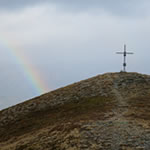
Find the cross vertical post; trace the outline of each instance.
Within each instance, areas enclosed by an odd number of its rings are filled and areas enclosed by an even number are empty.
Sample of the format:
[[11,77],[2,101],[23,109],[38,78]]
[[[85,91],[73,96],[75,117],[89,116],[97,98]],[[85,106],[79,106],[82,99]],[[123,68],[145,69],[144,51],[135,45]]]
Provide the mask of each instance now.
[[126,72],[126,65],[127,67],[126,58],[127,54],[135,54],[131,52],[127,52],[126,49],[126,45],[124,45],[124,52],[118,52],[115,54],[123,54],[124,57],[123,62],[123,72]]
[[126,60],[126,45],[124,45],[124,60],[123,67],[123,71],[126,72],[126,65],[127,67]]

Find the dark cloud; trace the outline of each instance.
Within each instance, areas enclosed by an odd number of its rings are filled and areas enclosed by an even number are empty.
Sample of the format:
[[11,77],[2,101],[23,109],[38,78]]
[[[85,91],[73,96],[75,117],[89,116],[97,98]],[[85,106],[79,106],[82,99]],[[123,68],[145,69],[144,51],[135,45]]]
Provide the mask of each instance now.
[[103,11],[117,15],[122,16],[137,16],[141,15],[146,14],[149,9],[150,3],[148,0],[136,1],[138,0],[114,0],[116,1],[110,0],[74,0],[76,1],[70,0],[57,0],[53,1],[50,2],[52,2],[60,6],[61,6],[61,8],[65,10],[76,11],[85,11],[90,10],[94,11],[98,13],[98,11]]
[[64,11],[78,12],[90,10],[94,11],[95,10],[96,12],[100,10],[106,11],[113,14],[120,15],[128,16],[145,14],[147,13],[148,7],[150,3],[148,0],[139,0],[141,1],[133,0],[114,0],[116,1],[110,0],[12,0],[1,0],[0,3],[0,9],[4,11],[12,10],[19,10],[26,7],[31,7],[34,5],[45,4],[54,5]]
[[[1,11],[3,11],[16,10],[21,9],[27,7],[29,7],[37,4],[43,2],[42,0],[0,0],[0,7]],[[48,0],[44,1],[46,2]]]

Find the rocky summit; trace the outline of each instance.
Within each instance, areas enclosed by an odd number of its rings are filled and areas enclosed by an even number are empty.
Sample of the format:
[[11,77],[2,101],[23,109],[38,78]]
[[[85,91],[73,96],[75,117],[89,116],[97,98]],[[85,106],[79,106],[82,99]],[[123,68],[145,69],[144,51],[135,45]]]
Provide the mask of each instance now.
[[136,73],[127,73],[121,72],[119,73],[108,73],[91,78],[56,90],[6,109],[0,111],[0,150],[150,150],[150,76]]

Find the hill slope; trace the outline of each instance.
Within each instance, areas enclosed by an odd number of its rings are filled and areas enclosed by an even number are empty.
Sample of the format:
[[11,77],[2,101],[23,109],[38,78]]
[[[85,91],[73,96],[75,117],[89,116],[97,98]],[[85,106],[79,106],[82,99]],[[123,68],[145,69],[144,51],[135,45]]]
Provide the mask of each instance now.
[[148,150],[150,149],[150,76],[136,73],[106,73],[108,74],[101,75],[85,80],[51,92],[41,96],[17,105],[4,110],[0,111],[0,149],[5,150],[76,150],[80,149],[87,150],[98,150],[102,149],[111,150],[131,149]]

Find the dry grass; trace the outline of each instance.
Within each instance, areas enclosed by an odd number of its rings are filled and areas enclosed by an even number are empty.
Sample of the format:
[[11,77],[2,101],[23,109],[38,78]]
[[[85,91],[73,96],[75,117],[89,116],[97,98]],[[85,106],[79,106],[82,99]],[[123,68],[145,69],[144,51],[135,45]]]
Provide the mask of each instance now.
[[143,119],[149,121],[150,121],[150,97],[148,96],[143,96],[139,97],[136,97],[128,100],[130,114],[129,112],[128,117],[130,117],[134,119]]
[[33,132],[40,129],[54,124],[58,125],[64,122],[75,122],[81,120],[104,119],[104,114],[112,109],[114,105],[113,99],[104,97],[92,97],[94,98],[81,99],[75,102],[71,102],[66,104],[65,105],[53,108],[43,111],[35,112],[28,115],[12,124],[5,126],[5,128],[1,129],[0,136],[0,142],[3,141],[10,139],[12,137],[17,137],[30,132]]

